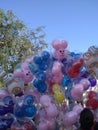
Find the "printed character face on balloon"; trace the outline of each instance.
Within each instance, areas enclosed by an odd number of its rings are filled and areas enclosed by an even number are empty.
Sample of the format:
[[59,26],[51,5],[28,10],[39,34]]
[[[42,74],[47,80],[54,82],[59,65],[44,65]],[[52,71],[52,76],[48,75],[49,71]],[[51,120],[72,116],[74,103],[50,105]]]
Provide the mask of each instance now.
[[87,52],[83,54],[84,61],[85,65],[90,73],[91,73],[98,78],[98,47],[92,46],[90,47],[89,47]]
[[33,77],[33,73],[31,71],[28,66],[28,64],[29,63],[25,62],[23,63],[22,63],[20,68],[16,69],[14,72],[14,76],[17,78],[23,79],[25,84],[27,84],[32,81]]
[[56,40],[55,39],[52,43],[52,45],[55,50],[55,57],[59,60],[63,60],[65,57],[65,48],[66,50],[68,43],[67,45],[67,41],[63,40],[62,41]]

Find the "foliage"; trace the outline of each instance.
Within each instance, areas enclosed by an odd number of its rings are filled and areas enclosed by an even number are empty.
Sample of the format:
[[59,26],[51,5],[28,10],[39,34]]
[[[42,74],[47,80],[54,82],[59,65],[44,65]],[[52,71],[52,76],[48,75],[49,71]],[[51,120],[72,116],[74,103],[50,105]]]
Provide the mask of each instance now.
[[42,26],[38,27],[35,29],[28,29],[24,23],[18,19],[18,17],[10,10],[6,11],[2,10],[0,10],[0,63],[3,67],[6,72],[13,72],[13,70],[16,64],[21,62],[22,61],[28,56],[36,54],[36,53],[42,49],[47,46],[47,44],[44,39],[45,37],[44,27]]

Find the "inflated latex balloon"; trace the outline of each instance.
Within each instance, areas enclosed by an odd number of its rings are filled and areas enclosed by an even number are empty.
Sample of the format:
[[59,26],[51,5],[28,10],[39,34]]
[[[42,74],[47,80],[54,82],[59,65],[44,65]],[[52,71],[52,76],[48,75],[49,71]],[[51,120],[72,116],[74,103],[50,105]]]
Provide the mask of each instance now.
[[66,128],[70,127],[76,123],[77,119],[78,116],[76,112],[72,111],[65,113],[63,117],[63,124],[65,127]]
[[58,103],[62,103],[64,101],[65,97],[63,93],[58,91],[57,93],[57,90],[54,94],[54,97]]
[[33,104],[34,100],[34,97],[31,95],[26,95],[24,98],[24,103],[22,104],[26,105],[30,105],[29,106]]
[[62,66],[60,62],[56,61],[57,62],[54,62],[52,70],[53,80],[55,83],[60,83],[63,77],[63,76],[61,68]]
[[0,117],[0,130],[7,130],[9,128],[10,129],[12,122],[13,124],[14,118],[9,116],[10,117],[6,116],[7,117],[2,116],[4,117]]
[[47,125],[45,121],[41,121],[39,124],[37,129],[40,130],[48,130],[48,123]]
[[33,82],[34,87],[36,87],[39,92],[42,93],[46,92],[47,88],[47,85],[43,80],[39,79],[35,79]]
[[44,106],[48,106],[51,102],[52,99],[51,98],[49,95],[42,95],[40,98],[40,104]]
[[36,64],[40,71],[41,70],[46,70],[48,68],[49,64],[49,62],[48,64],[50,56],[49,52],[45,51],[44,50],[41,54],[41,56],[37,56],[37,54],[33,59],[34,63]]
[[81,79],[80,84],[82,84],[85,91],[86,90],[89,88],[90,84],[89,80],[85,78],[83,79]]
[[78,101],[82,100],[83,92],[84,89],[82,84],[77,84],[73,86],[71,90],[71,95],[73,99]]
[[25,84],[26,84],[32,81],[33,77],[33,74],[29,68],[29,66],[27,62],[25,62],[21,64],[21,67],[15,70],[14,71],[14,76],[19,79],[23,79]]
[[33,105],[31,106],[26,106],[24,109],[25,117],[34,117],[37,111],[36,107]]
[[11,114],[13,114],[14,106],[14,102],[11,96],[10,95],[8,96],[3,97],[0,101],[0,115],[3,116],[6,114],[6,115],[10,113]]
[[93,98],[86,101],[86,106],[89,107],[94,110],[98,108],[98,100]]
[[83,109],[83,106],[77,104],[77,105],[74,106],[72,110],[78,114],[79,115]]
[[54,94],[56,91],[60,91],[60,85],[58,84],[54,84],[52,87]]
[[51,103],[50,105],[49,103],[49,106],[45,108],[46,112],[48,118],[56,118],[57,114],[58,116],[58,111],[56,105],[55,105]]
[[40,122],[38,126],[38,130],[55,130],[56,124],[54,120],[44,120],[40,121]]
[[14,101],[12,97],[13,96],[8,95],[10,96],[5,96],[3,99],[4,104],[8,106],[13,106],[14,105]]
[[84,59],[80,58],[79,59],[75,61],[69,69],[68,71],[68,75],[73,78],[75,78],[79,75],[81,66],[83,65],[83,60]]
[[46,62],[50,57],[50,56],[49,52],[45,51],[42,51],[41,55],[42,59],[42,60]]
[[89,91],[87,97],[89,99],[97,98],[97,93],[94,91]]
[[58,60],[62,60],[66,57],[65,54],[65,48],[66,50],[68,43],[67,45],[67,41],[63,40],[59,41],[60,40],[54,40],[52,43],[52,45],[55,50],[55,54],[54,55]]
[[94,78],[89,78],[89,80],[91,87],[93,87],[97,84],[97,80]]

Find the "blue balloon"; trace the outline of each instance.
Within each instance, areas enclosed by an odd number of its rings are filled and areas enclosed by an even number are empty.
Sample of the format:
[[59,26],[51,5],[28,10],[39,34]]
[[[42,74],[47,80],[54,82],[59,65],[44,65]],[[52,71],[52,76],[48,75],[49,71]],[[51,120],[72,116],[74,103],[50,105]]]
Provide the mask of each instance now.
[[32,105],[34,101],[34,97],[31,95],[26,95],[24,98],[24,104],[27,105]]
[[0,130],[2,130],[1,127],[1,125],[5,125],[3,127],[3,130],[7,130],[5,129],[4,129],[7,125],[7,129],[10,128],[12,123],[13,123],[14,119],[14,117],[7,117],[9,118],[5,117],[7,118],[2,117],[0,120]]
[[68,86],[71,84],[71,80],[69,76],[67,75],[65,76],[64,76],[61,82],[61,86],[63,87]]
[[43,72],[40,72],[36,73],[36,76],[39,80],[44,81],[46,80],[46,74]]
[[25,112],[23,107],[17,107],[15,111],[15,116],[20,118],[24,117]]
[[42,59],[45,61],[47,61],[50,57],[50,56],[49,52],[45,51],[43,51],[41,55],[42,55]]
[[33,117],[36,113],[37,110],[35,106],[33,105],[31,106],[26,106],[24,110],[25,110],[25,116],[28,117]]
[[46,92],[47,88],[47,87],[46,83],[43,82],[40,86],[39,88],[38,86],[38,90],[41,94],[42,93]]
[[14,105],[14,104],[13,100],[11,96],[5,96],[3,99],[4,104],[8,106],[10,106]]
[[43,62],[42,61],[41,57],[37,56],[36,55],[33,59],[34,63],[39,65]]
[[35,79],[33,82],[34,87],[39,88],[40,87],[40,83],[41,83],[39,79]]

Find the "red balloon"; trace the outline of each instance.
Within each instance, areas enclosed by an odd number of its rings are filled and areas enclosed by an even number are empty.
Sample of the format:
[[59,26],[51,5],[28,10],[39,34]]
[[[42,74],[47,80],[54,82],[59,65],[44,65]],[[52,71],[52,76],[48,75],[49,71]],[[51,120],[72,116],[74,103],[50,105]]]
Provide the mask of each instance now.
[[68,75],[73,78],[77,77],[80,71],[79,69],[75,68],[73,66],[69,68]]
[[89,92],[87,97],[90,99],[91,99],[97,96],[96,92],[95,91],[91,91]]
[[98,100],[94,99],[90,99],[86,102],[86,106],[92,108],[94,110],[98,108]]

